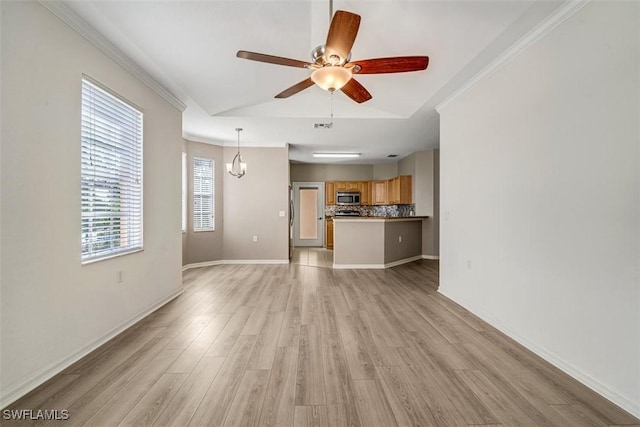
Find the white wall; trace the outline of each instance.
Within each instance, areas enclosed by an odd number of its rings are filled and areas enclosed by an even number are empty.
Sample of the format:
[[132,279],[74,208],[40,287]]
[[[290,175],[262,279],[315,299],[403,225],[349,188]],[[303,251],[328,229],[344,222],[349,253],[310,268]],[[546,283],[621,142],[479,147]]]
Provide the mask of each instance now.
[[[180,180],[181,160],[181,113],[115,63],[36,2],[1,2],[2,98],[1,190],[2,194],[1,291],[0,407],[32,388],[116,330],[181,290]],[[81,80],[84,72],[144,109],[144,251],[82,266],[80,259],[80,134]],[[117,283],[117,271],[123,271],[123,283]]]
[[[288,148],[241,148],[241,154],[248,167],[246,175],[239,179],[225,173],[223,185],[224,199],[224,226],[223,233],[224,259],[228,261],[254,260],[288,262],[289,248],[288,232],[289,222],[289,171]],[[237,150],[235,147],[224,147],[224,163],[231,162]],[[258,242],[253,242],[253,235],[258,236]],[[284,212],[284,217],[279,216],[280,211]]]
[[441,112],[441,292],[479,315],[635,415],[640,416],[640,341],[639,236],[640,226],[639,193],[640,5],[636,2],[592,2],[520,55]]

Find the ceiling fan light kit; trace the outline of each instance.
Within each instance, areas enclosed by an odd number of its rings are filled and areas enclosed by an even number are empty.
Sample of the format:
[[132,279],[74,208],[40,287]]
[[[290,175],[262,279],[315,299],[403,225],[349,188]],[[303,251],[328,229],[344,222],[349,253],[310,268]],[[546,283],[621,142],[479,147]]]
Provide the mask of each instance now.
[[308,62],[276,56],[240,50],[236,53],[238,58],[280,65],[307,69],[312,71],[311,75],[306,79],[277,94],[275,98],[287,98],[315,84],[331,93],[340,90],[355,102],[360,103],[370,100],[372,96],[352,75],[357,74],[378,74],[399,73],[426,70],[430,58],[426,56],[415,56],[380,58],[351,61],[351,49],[354,43],[359,28],[361,17],[351,12],[339,10],[333,15],[325,44],[317,47],[311,53],[312,62]]
[[351,69],[340,66],[328,65],[317,69],[311,74],[311,80],[317,85],[323,89],[331,92],[342,89],[352,77]]

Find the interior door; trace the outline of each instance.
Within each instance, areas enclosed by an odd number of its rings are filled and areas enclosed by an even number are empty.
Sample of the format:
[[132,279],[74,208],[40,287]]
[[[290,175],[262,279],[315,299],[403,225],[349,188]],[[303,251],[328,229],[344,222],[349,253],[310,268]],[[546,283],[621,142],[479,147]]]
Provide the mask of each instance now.
[[295,246],[309,246],[322,247],[324,243],[324,183],[320,182],[296,182],[294,185],[294,242]]

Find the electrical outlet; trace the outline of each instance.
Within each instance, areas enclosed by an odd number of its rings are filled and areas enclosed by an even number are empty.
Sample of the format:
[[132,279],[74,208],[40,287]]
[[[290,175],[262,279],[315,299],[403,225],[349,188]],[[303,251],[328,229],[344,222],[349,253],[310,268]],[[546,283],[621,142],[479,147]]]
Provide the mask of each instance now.
[[399,243],[402,243],[402,236],[398,236],[398,239]]
[[279,211],[279,217],[285,217],[285,211]]
[[256,243],[258,242],[258,237],[259,236],[255,235],[253,237],[253,242]]

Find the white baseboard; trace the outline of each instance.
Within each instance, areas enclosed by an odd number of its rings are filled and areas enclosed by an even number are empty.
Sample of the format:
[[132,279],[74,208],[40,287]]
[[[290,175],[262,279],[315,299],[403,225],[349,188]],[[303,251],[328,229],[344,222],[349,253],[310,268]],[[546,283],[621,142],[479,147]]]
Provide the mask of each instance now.
[[289,264],[289,259],[283,260],[219,260],[188,264],[182,267],[183,272],[189,269],[219,265],[249,264]]
[[557,355],[543,347],[539,346],[514,332],[498,321],[479,310],[459,298],[455,298],[438,289],[439,293],[463,307],[526,348],[594,391],[636,417],[640,418],[640,403],[633,401],[610,388]]
[[226,264],[289,264],[289,259],[286,259],[282,260],[224,260],[223,263]]
[[407,258],[396,261],[394,261],[390,263],[386,263],[384,267],[385,268],[389,268],[393,267],[407,263],[415,261],[420,260],[422,259],[422,255],[418,255],[416,256]]
[[383,269],[385,268],[385,264],[337,264],[333,263],[333,269]]
[[333,264],[333,269],[384,269],[394,267],[400,265],[418,260],[423,259],[422,254],[417,256],[411,257],[399,260],[384,264]]
[[196,263],[188,264],[182,267],[183,272],[190,269],[195,268],[205,267],[218,265],[222,265],[224,262],[221,260],[215,260],[217,261],[212,261]]
[[422,255],[422,259],[437,260],[439,260],[439,256],[435,255]]
[[27,381],[6,391],[2,390],[0,397],[0,408],[4,408],[9,405],[47,381],[96,349],[156,310],[182,294],[184,290],[180,289],[154,303],[140,313],[123,322],[110,330],[101,337],[97,339],[60,361],[42,369],[35,374]]

